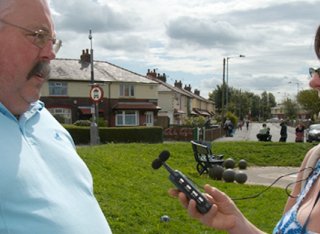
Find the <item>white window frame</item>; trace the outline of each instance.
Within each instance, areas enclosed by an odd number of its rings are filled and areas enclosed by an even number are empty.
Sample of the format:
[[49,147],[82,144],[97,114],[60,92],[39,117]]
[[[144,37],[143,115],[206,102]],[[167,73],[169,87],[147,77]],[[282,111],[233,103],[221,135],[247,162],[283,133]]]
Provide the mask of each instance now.
[[68,94],[68,83],[66,82],[60,82],[50,81],[48,82],[49,94],[51,96],[67,96]]
[[145,114],[145,122],[146,126],[153,126],[154,124],[154,113],[151,111],[147,111]]
[[[120,110],[116,112],[115,118],[115,122],[116,126],[139,126],[139,113],[138,111],[130,110]],[[133,121],[130,121],[130,118],[134,118]]]
[[120,96],[123,97],[134,97],[134,85],[132,84],[120,84]]

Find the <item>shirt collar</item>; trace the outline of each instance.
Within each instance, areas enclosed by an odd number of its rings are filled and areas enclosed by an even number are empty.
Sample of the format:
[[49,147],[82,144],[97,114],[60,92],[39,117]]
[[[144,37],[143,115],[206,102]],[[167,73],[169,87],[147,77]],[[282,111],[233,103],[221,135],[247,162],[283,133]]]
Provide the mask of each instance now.
[[[40,111],[44,108],[44,103],[38,100],[37,102],[31,103],[29,108],[25,113],[21,114],[27,118],[30,118],[32,116],[36,113]],[[0,113],[1,113],[6,116],[15,120],[16,120],[16,118],[0,101]]]

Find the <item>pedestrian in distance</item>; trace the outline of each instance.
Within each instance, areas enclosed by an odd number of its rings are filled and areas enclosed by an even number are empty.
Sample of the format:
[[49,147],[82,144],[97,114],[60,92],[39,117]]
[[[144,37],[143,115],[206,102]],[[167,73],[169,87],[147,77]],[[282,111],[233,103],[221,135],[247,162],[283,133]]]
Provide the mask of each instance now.
[[241,120],[239,120],[237,124],[237,129],[241,130],[242,132],[243,121]]
[[295,142],[304,142],[304,132],[305,128],[303,124],[299,123],[296,128],[295,131],[296,139],[295,137]]
[[246,129],[249,130],[249,122],[250,124],[249,120],[246,120]]
[[286,142],[287,138],[287,126],[285,122],[284,121],[280,123],[280,137],[279,142]]
[[[320,207],[320,144],[308,151],[300,167],[300,171],[297,176],[296,182],[284,208],[283,216],[275,227],[273,233],[276,234],[291,234],[295,233],[308,234],[320,233],[320,221],[319,223]],[[176,189],[170,189],[169,192],[172,196],[177,196],[190,215],[209,227],[221,230],[234,234],[256,234],[265,233],[251,223],[242,213],[229,196],[217,189],[209,185],[205,185],[206,198],[212,205],[210,209],[207,213],[203,214],[198,211],[194,200],[188,200],[185,194]],[[310,68],[309,70],[311,77],[309,84],[312,88],[318,90],[320,95],[320,68]],[[316,55],[320,60],[320,25],[316,33],[314,46]],[[305,174],[305,169],[313,167],[311,174],[309,169]]]
[[41,88],[49,77],[50,61],[54,59],[61,43],[56,37],[54,26],[47,0],[0,0],[0,7],[0,151],[0,233],[7,234],[106,234],[111,233],[108,223],[94,195],[92,177],[87,167],[76,152],[74,143],[70,135],[49,112],[41,101],[39,101]]
[[224,124],[224,128],[226,132],[226,137],[233,137],[234,126],[232,122],[229,118],[227,118]]
[[272,137],[272,135],[270,133],[270,128],[268,127],[267,126],[264,122],[262,125],[262,128],[260,129],[258,134],[256,135],[259,141],[271,141]]

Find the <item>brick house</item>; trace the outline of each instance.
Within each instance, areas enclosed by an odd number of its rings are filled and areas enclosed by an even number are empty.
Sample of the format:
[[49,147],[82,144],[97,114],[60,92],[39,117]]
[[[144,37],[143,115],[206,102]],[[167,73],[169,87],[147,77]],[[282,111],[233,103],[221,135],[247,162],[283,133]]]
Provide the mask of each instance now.
[[[149,79],[141,75],[104,61],[93,61],[93,72],[94,82],[102,88],[104,95],[103,99],[98,104],[99,116],[106,120],[109,127],[118,126],[153,126],[159,111],[161,109],[158,105],[158,83]],[[46,82],[42,90],[42,95],[41,99],[45,104],[49,111],[62,122],[67,123],[73,123],[78,120],[90,119],[92,116],[93,102],[89,97],[90,90],[92,86],[91,74],[92,74],[90,59],[90,55],[88,50],[83,50],[80,60],[74,59],[56,59],[51,62],[51,69],[50,80]]]
[[215,113],[215,106],[213,102],[200,96],[200,91],[196,89],[192,92],[191,85],[182,87],[182,81],[175,81],[174,85],[168,84],[166,78],[166,74],[158,74],[155,69],[153,70],[148,69],[146,76],[150,79],[159,83],[158,103],[162,107],[158,114],[159,118],[164,117],[169,117],[169,121],[170,125],[180,125],[184,124],[184,119],[191,116],[202,116],[207,118],[211,118]]

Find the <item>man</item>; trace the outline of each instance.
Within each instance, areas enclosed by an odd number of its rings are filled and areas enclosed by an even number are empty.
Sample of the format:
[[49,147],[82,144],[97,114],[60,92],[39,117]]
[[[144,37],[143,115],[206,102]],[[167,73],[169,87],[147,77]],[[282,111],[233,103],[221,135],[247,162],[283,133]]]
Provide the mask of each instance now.
[[72,139],[68,133],[50,114],[39,100],[41,87],[48,77],[50,60],[54,59],[60,42],[55,39],[54,28],[49,8],[46,0],[0,0],[0,146],[0,233],[29,234],[102,234],[111,233],[109,226],[92,191],[92,178],[88,169],[77,154]]
[[285,122],[281,122],[280,125],[281,129],[280,130],[280,137],[279,142],[286,142],[287,138],[287,126]]
[[261,141],[271,141],[272,136],[270,134],[270,128],[268,127],[267,126],[264,122],[261,129],[260,129],[258,134],[257,135],[258,140]]
[[232,137],[233,135],[232,136],[233,130],[233,125],[232,121],[228,118],[227,118],[224,124],[224,128],[226,132],[226,137]]

